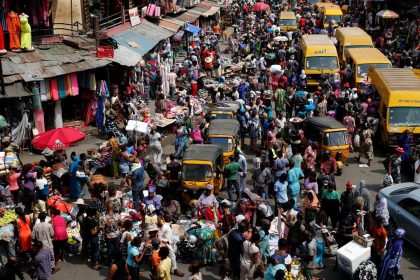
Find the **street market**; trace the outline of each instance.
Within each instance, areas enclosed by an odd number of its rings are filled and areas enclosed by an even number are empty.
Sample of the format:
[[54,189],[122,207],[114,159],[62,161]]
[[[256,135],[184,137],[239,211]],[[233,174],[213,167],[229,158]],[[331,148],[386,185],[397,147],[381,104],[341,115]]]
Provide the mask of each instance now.
[[297,1],[271,0],[256,2],[251,0],[201,1],[117,1],[113,4],[102,0],[66,2],[62,0],[0,1],[2,5],[0,41],[1,65],[0,128],[0,279],[149,279],[223,279],[305,280],[318,279],[413,279],[419,267],[420,193],[420,78],[419,5],[413,11],[391,10],[390,1]]

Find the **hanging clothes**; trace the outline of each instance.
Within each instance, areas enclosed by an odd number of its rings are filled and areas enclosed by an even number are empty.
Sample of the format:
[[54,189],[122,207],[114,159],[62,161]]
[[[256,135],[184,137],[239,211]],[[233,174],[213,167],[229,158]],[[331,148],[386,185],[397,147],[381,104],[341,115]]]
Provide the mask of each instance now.
[[33,105],[34,109],[40,109],[42,108],[40,95],[40,91],[37,85],[34,84],[31,89],[31,91],[33,95]]
[[58,91],[58,83],[57,79],[50,79],[49,81],[50,93],[52,100],[56,101],[60,99]]
[[75,96],[79,95],[79,88],[77,74],[75,73],[68,75],[70,76],[71,92],[71,96]]
[[104,123],[104,99],[101,97],[99,97],[97,101],[97,106],[95,118],[96,120],[97,127],[102,131]]
[[31,27],[29,24],[28,20],[28,16],[24,14],[23,14],[19,16],[20,20],[20,26],[21,30],[20,37],[20,48],[24,49],[28,49],[28,50],[32,49]]
[[35,126],[37,129],[39,134],[45,132],[45,128],[44,113],[42,109],[42,108],[40,109],[36,109],[34,110],[35,118]]
[[55,128],[62,128],[63,126],[62,109],[61,105],[61,101],[59,100],[58,99],[55,103],[54,112],[54,120]]
[[41,80],[43,81],[40,81],[40,85],[39,89],[40,93],[40,97],[41,101],[47,101],[51,99],[50,92],[49,82],[44,81],[46,80]]
[[5,49],[4,38],[4,36],[2,24],[0,24],[0,51]]
[[62,99],[66,97],[67,96],[66,91],[65,79],[64,76],[61,76],[57,78],[58,89],[58,93],[59,99]]
[[27,112],[23,114],[22,119],[18,126],[14,129],[12,131],[12,137],[13,143],[19,146],[25,139],[27,130],[29,124]]
[[17,13],[13,12],[9,12],[7,15],[6,20],[7,28],[9,32],[9,39],[10,49],[19,49],[20,47],[20,30],[21,32],[20,24],[20,20]]

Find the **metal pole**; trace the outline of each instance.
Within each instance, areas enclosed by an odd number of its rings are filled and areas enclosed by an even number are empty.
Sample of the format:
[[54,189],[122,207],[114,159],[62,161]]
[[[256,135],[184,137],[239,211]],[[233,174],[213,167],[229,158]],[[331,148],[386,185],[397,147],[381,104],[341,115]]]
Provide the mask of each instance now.
[[97,16],[93,16],[94,24],[95,40],[96,48],[100,47],[99,46],[99,17]]
[[0,55],[0,80],[1,86],[0,84],[1,89],[1,93],[2,95],[6,95],[4,80],[2,65],[1,58],[2,58]]

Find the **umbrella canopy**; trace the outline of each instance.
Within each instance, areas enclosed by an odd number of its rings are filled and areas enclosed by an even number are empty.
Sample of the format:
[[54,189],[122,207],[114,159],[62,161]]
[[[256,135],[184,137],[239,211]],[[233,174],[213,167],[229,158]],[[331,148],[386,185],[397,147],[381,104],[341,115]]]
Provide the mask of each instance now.
[[379,11],[376,15],[376,17],[386,19],[395,19],[399,18],[399,14],[398,14],[395,12],[391,10],[381,10],[383,11]]
[[267,4],[262,2],[257,2],[259,3],[254,4],[252,8],[253,11],[260,11],[269,10],[270,8],[271,7]]
[[60,128],[58,129],[54,129],[40,134],[36,136],[32,142],[34,148],[39,150],[43,150],[47,148],[52,150],[56,150],[68,147],[73,144],[84,139],[86,135],[79,130],[75,128]]
[[288,37],[284,36],[277,36],[273,38],[275,40],[273,41],[282,42],[286,42],[288,41]]

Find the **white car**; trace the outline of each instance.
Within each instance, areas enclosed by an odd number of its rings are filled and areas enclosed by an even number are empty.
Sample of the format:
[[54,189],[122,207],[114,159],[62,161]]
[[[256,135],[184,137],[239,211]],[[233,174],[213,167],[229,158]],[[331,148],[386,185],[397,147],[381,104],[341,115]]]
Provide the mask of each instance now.
[[403,228],[406,232],[405,238],[416,247],[420,249],[420,198],[420,184],[411,182],[407,183],[403,183],[394,185],[381,189],[378,196],[381,198],[385,197],[388,202],[388,208],[390,215],[390,223],[395,223],[396,226]]

